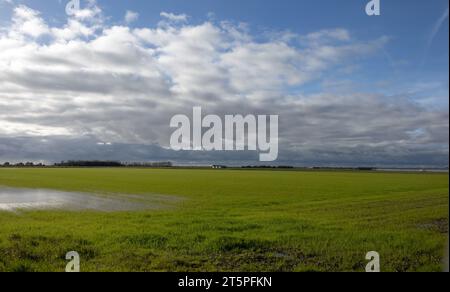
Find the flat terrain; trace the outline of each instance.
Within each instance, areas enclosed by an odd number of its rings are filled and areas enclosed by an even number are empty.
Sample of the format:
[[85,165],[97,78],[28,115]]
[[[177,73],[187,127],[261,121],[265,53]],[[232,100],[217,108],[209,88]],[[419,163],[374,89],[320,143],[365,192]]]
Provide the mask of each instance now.
[[365,254],[372,250],[380,252],[382,271],[442,271],[448,233],[449,186],[447,174],[346,172],[246,171],[225,170],[125,169],[0,169],[0,187],[32,188],[114,195],[172,196],[179,198],[165,208],[145,211],[121,212],[77,211],[30,211],[14,212],[0,211],[0,271],[65,271],[65,253],[74,250],[81,254],[81,271],[365,271]]

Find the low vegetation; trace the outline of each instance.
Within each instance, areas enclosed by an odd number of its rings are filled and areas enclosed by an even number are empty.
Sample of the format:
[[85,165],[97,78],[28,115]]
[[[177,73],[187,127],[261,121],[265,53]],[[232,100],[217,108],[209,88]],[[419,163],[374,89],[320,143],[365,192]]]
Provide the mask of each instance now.
[[368,251],[379,251],[383,271],[441,271],[447,242],[449,195],[448,174],[353,172],[335,171],[205,170],[108,168],[98,169],[52,169],[0,169],[0,186],[49,189],[105,194],[129,194],[172,195],[182,198],[173,208],[145,211],[108,213],[104,212],[29,211],[17,213],[0,212],[0,271],[65,271],[65,253],[74,250],[81,254],[81,271],[364,271],[366,263],[365,256]]

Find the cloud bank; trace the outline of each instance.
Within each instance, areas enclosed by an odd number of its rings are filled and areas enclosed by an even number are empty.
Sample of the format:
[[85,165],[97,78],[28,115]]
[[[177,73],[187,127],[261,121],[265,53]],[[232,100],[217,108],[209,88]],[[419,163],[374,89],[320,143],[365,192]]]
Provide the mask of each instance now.
[[125,25],[109,25],[94,0],[88,7],[69,17],[63,26],[51,26],[39,12],[23,5],[16,6],[9,26],[0,30],[0,161],[24,159],[50,161],[70,159],[169,160],[205,163],[218,161],[257,162],[257,155],[245,152],[239,153],[203,152],[179,153],[168,150],[170,135],[169,121],[174,114],[189,114],[194,106],[201,106],[206,113],[222,115],[229,114],[278,114],[280,118],[280,163],[302,165],[448,165],[448,109],[432,109],[415,102],[406,95],[388,96],[363,92],[350,88],[334,92],[325,88],[313,93],[302,89],[322,80],[327,74],[341,72],[371,57],[390,42],[386,36],[363,41],[354,38],[349,30],[339,28],[316,31],[306,35],[283,32],[254,35],[245,24],[207,21],[199,24],[189,24],[189,16],[161,12],[161,22],[155,27],[133,27],[129,24],[138,19],[138,14],[130,11],[125,16]]

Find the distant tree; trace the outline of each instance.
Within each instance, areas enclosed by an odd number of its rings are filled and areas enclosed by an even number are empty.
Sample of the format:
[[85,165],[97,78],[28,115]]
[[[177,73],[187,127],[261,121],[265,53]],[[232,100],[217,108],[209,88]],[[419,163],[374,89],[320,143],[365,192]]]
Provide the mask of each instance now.
[[120,162],[112,161],[68,161],[66,162],[64,161],[58,164],[55,164],[55,166],[64,167],[119,167],[123,166]]

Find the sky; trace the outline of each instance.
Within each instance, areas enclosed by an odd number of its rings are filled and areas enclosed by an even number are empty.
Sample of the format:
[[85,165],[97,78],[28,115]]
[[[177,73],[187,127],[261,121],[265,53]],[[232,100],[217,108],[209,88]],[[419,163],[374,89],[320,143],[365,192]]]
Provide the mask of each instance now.
[[280,156],[275,163],[288,165],[448,167],[449,93],[448,0],[381,0],[381,15],[369,17],[365,12],[366,0],[245,0],[190,0],[81,1],[81,10],[71,16],[66,14],[66,0],[0,0],[0,161],[28,161],[51,162],[73,159],[89,159],[135,161],[169,160],[183,164],[223,163],[228,164],[258,164],[257,154],[252,152],[176,152],[169,149],[171,117],[176,114],[189,114],[194,106],[200,106],[209,114],[275,114],[280,116]]

